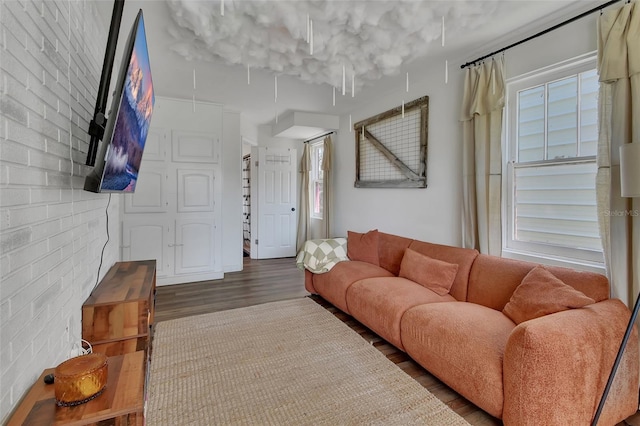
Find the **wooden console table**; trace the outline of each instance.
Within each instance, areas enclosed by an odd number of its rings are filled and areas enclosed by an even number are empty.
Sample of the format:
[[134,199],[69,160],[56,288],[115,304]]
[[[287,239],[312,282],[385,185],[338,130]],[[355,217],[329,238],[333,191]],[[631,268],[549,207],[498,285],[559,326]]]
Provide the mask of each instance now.
[[103,353],[108,356],[116,355],[143,350],[150,351],[154,314],[156,279],[156,261],[152,260],[119,262],[115,263],[84,303],[82,307],[82,338],[92,344],[94,353]]
[[82,306],[82,338],[92,344],[93,352],[108,355],[108,378],[106,390],[92,401],[73,407],[56,407],[54,385],[46,385],[43,381],[45,375],[53,373],[54,368],[45,370],[15,411],[8,425],[109,425],[143,425],[147,373],[150,360],[153,330],[156,280],[156,260],[117,262],[107,273]]
[[53,373],[54,368],[46,369],[32,387],[8,422],[7,426],[27,425],[31,426],[48,425],[86,425],[109,424],[142,426],[144,422],[144,410],[145,354],[143,350],[119,356],[108,357],[108,376],[106,388],[101,394],[89,402],[74,407],[57,407],[55,400],[55,384],[45,384],[43,378],[48,374]]

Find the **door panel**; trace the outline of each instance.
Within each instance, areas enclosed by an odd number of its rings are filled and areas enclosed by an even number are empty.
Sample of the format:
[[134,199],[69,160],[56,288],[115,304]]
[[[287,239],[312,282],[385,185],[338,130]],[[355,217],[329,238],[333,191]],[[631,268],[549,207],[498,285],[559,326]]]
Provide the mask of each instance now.
[[167,191],[166,187],[167,183],[167,178],[166,167],[164,164],[160,165],[145,162],[141,170],[135,193],[131,194],[125,194],[124,199],[124,209],[125,213],[162,213],[167,211],[167,201],[166,197]]
[[215,228],[214,219],[207,217],[193,217],[189,218],[183,218],[176,220],[175,271],[176,274],[186,274],[190,273],[211,271],[215,269],[214,243],[215,239]]
[[286,214],[288,215],[281,215],[279,218],[280,221],[279,228],[281,230],[280,235],[280,246],[288,246],[293,239],[295,242],[295,232],[292,236],[292,215]]
[[164,161],[166,157],[166,149],[170,133],[168,130],[151,126],[148,131],[144,149],[143,160],[148,161]]
[[214,170],[210,169],[187,169],[179,168],[177,172],[178,192],[178,212],[214,211]]
[[122,260],[127,261],[146,260],[155,259],[157,276],[165,276],[169,274],[168,269],[168,230],[165,224],[166,220],[162,217],[146,216],[144,218],[140,217],[130,218],[126,221],[122,223],[123,229],[122,244]]
[[181,162],[210,163],[217,163],[219,159],[220,144],[220,140],[219,136],[208,133],[181,131],[174,130],[172,133],[172,161]]

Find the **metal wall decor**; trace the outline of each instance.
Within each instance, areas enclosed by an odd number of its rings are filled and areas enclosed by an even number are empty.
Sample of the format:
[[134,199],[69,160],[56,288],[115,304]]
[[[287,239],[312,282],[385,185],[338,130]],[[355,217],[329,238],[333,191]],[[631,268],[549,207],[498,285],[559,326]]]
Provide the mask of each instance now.
[[423,188],[427,187],[426,176],[428,121],[428,96],[425,96],[362,121],[353,124],[356,146],[356,178],[354,186],[360,188]]

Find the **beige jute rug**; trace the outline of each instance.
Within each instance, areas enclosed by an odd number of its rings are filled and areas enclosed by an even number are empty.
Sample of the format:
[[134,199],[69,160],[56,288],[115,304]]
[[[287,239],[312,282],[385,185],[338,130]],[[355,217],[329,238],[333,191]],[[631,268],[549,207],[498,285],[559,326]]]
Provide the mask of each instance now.
[[154,338],[150,370],[147,415],[147,425],[469,425],[464,420],[404,372],[344,323],[310,299],[303,298],[196,316],[158,323]]

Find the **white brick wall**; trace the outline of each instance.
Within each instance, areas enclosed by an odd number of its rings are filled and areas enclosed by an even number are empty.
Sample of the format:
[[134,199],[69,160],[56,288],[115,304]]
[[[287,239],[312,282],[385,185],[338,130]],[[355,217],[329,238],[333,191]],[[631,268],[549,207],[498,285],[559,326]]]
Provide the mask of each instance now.
[[[0,424],[4,422],[43,369],[54,366],[67,358],[72,346],[81,337],[81,306],[97,281],[102,249],[107,239],[107,209],[109,195],[83,192],[84,177],[91,170],[84,165],[89,138],[86,132],[94,107],[108,30],[97,14],[95,2],[90,0],[2,0],[0,7],[0,247]],[[120,239],[118,228],[120,195],[112,195],[108,209],[110,241],[105,248],[100,279],[118,258]]]

